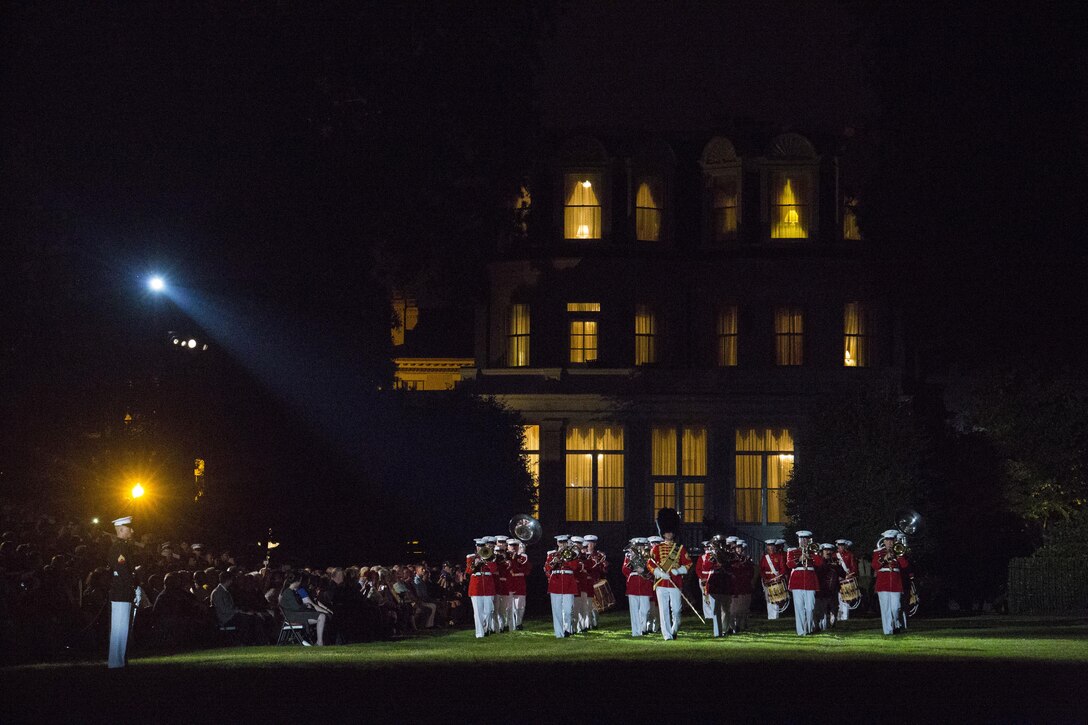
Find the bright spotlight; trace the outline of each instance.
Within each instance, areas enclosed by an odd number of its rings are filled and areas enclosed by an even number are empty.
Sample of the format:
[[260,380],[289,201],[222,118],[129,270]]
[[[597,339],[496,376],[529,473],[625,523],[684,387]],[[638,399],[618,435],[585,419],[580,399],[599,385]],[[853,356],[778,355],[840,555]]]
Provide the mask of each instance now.
[[195,339],[189,339],[187,343],[186,343],[189,348],[191,349],[195,349],[197,343]]
[[164,290],[166,285],[164,279],[160,276],[157,275],[150,278],[148,285],[151,290],[155,292],[161,292]]
[[92,523],[93,525],[97,525],[99,524],[99,520],[97,517],[93,517],[95,518],[92,518]]
[[131,494],[133,499],[135,499],[144,496],[145,490],[140,483],[136,483],[132,489]]

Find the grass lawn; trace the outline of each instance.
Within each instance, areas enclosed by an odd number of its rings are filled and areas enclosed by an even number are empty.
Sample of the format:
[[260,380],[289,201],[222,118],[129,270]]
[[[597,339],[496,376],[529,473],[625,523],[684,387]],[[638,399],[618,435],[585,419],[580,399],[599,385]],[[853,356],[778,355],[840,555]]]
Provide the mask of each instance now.
[[[796,637],[792,618],[775,622],[754,618],[752,632],[716,640],[689,614],[677,642],[663,642],[659,636],[629,637],[626,611],[607,614],[599,630],[557,641],[547,620],[529,621],[525,631],[476,640],[470,631],[441,632],[393,642],[330,647],[231,647],[133,659],[126,672],[107,672],[102,662],[31,665],[2,671],[7,692],[0,713],[3,722],[58,720],[74,722],[107,719],[116,701],[143,712],[157,712],[156,720],[184,719],[193,713],[161,707],[175,696],[189,702],[222,701],[231,709],[224,715],[231,722],[308,711],[362,715],[362,703],[387,706],[413,720],[557,721],[572,713],[572,700],[599,720],[622,719],[628,710],[636,723],[658,711],[700,719],[802,719],[808,713],[880,713],[890,697],[894,711],[911,705],[898,718],[955,716],[962,720],[1074,721],[1088,717],[1088,620],[994,617],[916,620],[906,636],[884,637],[875,618],[861,618],[842,624],[832,633]],[[516,693],[520,717],[508,716],[496,703]],[[651,695],[653,689],[676,694],[668,699]],[[48,693],[71,693],[59,700]]]

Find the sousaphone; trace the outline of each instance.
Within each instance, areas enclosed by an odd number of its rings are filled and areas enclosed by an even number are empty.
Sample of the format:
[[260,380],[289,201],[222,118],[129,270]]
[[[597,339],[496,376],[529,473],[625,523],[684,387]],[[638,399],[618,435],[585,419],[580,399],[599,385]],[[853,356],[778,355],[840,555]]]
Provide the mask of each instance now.
[[538,520],[528,514],[518,514],[510,519],[508,526],[509,533],[527,545],[531,545],[536,543],[541,540],[543,533],[542,526]]

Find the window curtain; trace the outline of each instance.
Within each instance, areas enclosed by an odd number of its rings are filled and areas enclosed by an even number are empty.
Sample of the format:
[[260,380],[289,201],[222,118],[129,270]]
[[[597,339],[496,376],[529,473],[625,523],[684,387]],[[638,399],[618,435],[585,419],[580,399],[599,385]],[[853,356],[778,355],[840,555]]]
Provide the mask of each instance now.
[[566,458],[566,520],[571,521],[592,521],[592,497],[593,453],[567,453]]
[[662,508],[676,508],[677,505],[676,500],[675,483],[671,482],[654,482],[654,503],[653,510],[654,516]]
[[507,365],[513,367],[529,366],[530,317],[528,304],[516,304],[511,306],[509,317]]
[[603,453],[598,455],[598,521],[607,522],[624,521],[624,454]]
[[637,305],[635,315],[635,365],[652,364],[656,362],[656,319],[654,309],[647,305]]
[[801,308],[789,306],[781,306],[776,309],[775,316],[776,350],[776,364],[782,366],[803,365],[803,314]]
[[707,443],[707,433],[704,427],[683,428],[682,449],[682,475],[687,476],[706,476]]
[[719,311],[717,332],[718,336],[718,366],[736,366],[738,351],[738,307],[734,305],[723,306]]
[[686,482],[684,485],[684,498],[683,507],[684,521],[691,523],[703,522],[704,516],[704,483],[698,483]]
[[860,229],[858,225],[856,210],[856,199],[852,197],[848,197],[845,201],[843,208],[843,238],[846,240],[852,240],[856,241],[861,239]]
[[844,367],[866,367],[868,363],[868,328],[867,311],[862,303],[856,302],[846,303],[844,310]]
[[728,241],[736,238],[738,223],[738,180],[732,176],[714,177],[712,189],[712,224],[713,236],[716,241]]
[[661,181],[654,177],[642,180],[638,187],[636,195],[636,239],[640,241],[659,241],[661,234],[662,207],[660,203],[663,197]]
[[602,235],[601,222],[601,206],[598,194],[600,183],[600,175],[596,174],[584,175],[566,174],[566,201],[564,211],[564,221],[565,239],[600,239]]
[[594,362],[597,358],[597,322],[593,320],[571,320],[570,325],[570,362],[575,363]]
[[735,512],[737,521],[747,523],[762,523],[761,497],[762,489],[762,455],[738,454],[736,458]]
[[771,237],[775,239],[807,238],[808,214],[807,188],[804,177],[799,174],[774,174],[774,200],[772,208],[772,222]]
[[652,461],[651,472],[653,476],[675,476],[677,472],[677,436],[676,429],[672,427],[655,427],[652,431],[652,440],[651,457]]

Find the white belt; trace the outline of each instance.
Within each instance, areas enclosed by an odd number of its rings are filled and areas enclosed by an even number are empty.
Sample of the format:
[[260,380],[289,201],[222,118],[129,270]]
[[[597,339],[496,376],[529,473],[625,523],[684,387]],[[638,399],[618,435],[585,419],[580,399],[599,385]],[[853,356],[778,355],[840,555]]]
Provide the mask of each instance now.
[[551,572],[552,575],[560,574],[564,574],[573,575],[574,571],[564,570],[556,570]]
[[894,569],[886,568],[882,568],[877,571],[881,572],[885,572],[896,573],[900,572],[900,569],[896,568]]
[[814,571],[814,567],[796,567],[795,566],[794,571]]
[[476,572],[478,573],[473,573],[472,576],[489,576],[493,575],[489,572]]
[[526,575],[523,573],[514,573],[510,576],[519,577],[523,577]]

